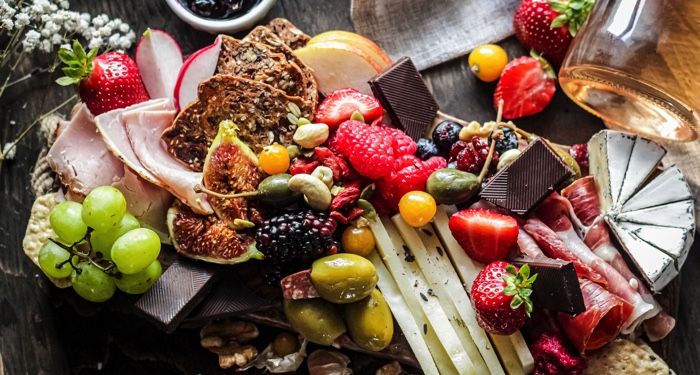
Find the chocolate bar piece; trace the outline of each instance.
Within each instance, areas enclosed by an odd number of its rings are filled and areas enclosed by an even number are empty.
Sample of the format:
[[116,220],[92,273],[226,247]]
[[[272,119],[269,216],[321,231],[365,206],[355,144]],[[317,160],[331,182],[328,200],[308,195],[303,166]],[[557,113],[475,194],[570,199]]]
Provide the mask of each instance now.
[[505,208],[518,214],[525,215],[545,198],[573,175],[572,171],[549,145],[539,138],[531,142],[519,157],[496,174],[483,188],[480,193],[480,197],[498,206]]
[[368,83],[374,95],[390,115],[393,125],[401,128],[415,141],[424,136],[428,129],[432,124],[439,108],[432,94],[427,87],[420,74],[410,58],[404,56],[385,71],[371,79]]
[[552,311],[563,312],[571,315],[575,315],[585,311],[585,307],[577,276],[572,262],[548,258],[533,258],[524,256],[512,258],[510,262],[517,266],[522,266],[524,263],[529,265],[531,274],[538,274],[537,278],[533,285],[533,299],[536,305]]
[[234,276],[227,275],[225,279],[219,281],[207,298],[190,314],[186,321],[189,324],[205,323],[211,320],[224,318],[232,316],[239,316],[248,313],[258,311],[272,307],[275,303],[260,296],[252,290],[240,280]]
[[173,332],[186,316],[202,301],[213,285],[218,273],[220,273],[220,268],[212,265],[181,259],[177,259],[165,272],[153,287],[136,302],[135,307],[162,329],[168,332]]

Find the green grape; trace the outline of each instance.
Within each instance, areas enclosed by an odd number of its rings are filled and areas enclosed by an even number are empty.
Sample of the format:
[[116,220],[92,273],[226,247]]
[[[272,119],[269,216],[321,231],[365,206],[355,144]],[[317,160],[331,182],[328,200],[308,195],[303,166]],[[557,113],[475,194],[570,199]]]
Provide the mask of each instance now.
[[109,186],[101,186],[94,189],[88,194],[83,202],[82,218],[84,223],[95,230],[104,231],[115,229],[120,223],[126,211],[127,203],[122,193],[116,188]]
[[133,274],[142,271],[158,257],[161,245],[159,236],[152,230],[145,228],[137,228],[126,233],[117,239],[114,243],[111,250],[111,256],[119,271],[125,274]]
[[39,266],[46,275],[55,278],[65,278],[70,276],[73,268],[67,263],[63,264],[59,269],[57,265],[66,261],[71,255],[69,252],[51,241],[49,241],[44,244],[40,250],[38,258]]
[[104,231],[93,231],[90,236],[90,241],[92,250],[101,253],[104,259],[111,259],[111,248],[116,239],[129,231],[140,227],[140,223],[133,215],[126,213],[123,217],[118,227],[117,228]]
[[79,203],[71,201],[67,201],[60,203],[52,209],[49,219],[51,225],[61,241],[67,244],[72,244],[82,239],[85,235],[87,231],[87,227],[81,217],[81,211],[83,211],[83,206]]
[[142,294],[149,290],[156,282],[162,274],[162,268],[159,261],[155,260],[143,270],[134,274],[123,274],[119,277],[114,279],[117,288],[126,293],[131,294]]
[[93,302],[104,302],[111,298],[114,294],[116,289],[116,285],[111,277],[91,263],[87,262],[82,262],[77,267],[81,270],[80,274],[74,271],[71,276],[72,286],[76,293],[86,300]]

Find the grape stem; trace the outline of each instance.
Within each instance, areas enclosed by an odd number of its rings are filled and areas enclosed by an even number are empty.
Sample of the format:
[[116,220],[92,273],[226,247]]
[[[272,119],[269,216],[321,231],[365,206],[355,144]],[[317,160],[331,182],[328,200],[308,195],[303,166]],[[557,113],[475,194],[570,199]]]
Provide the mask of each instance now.
[[259,195],[258,191],[240,192],[242,193],[225,194],[219,193],[204,187],[204,186],[198,184],[194,186],[194,191],[198,193],[205,193],[212,196],[223,199],[227,199],[245,197],[251,197]]
[[[487,174],[494,155],[496,142],[503,137],[503,131],[499,127],[495,127],[490,133],[489,138],[491,141],[488,154],[486,160],[478,177],[478,182],[480,183],[483,181]],[[504,102],[502,98],[498,103],[498,109],[496,121],[499,125],[503,122],[501,120],[503,109]]]
[[[72,261],[72,256],[77,256],[78,258],[86,260],[102,271],[110,275],[116,266],[114,262],[104,259],[101,260],[107,263],[106,267],[93,259],[99,256],[98,254],[93,254],[92,248],[90,246],[90,237],[92,229],[90,227],[84,237],[78,241],[69,246],[50,238],[49,240],[58,246],[69,252],[72,255],[65,261],[55,264],[58,269],[68,262],[76,273],[80,274],[81,270],[74,265]],[[83,241],[87,243],[89,248],[86,253],[81,252],[76,246]]]

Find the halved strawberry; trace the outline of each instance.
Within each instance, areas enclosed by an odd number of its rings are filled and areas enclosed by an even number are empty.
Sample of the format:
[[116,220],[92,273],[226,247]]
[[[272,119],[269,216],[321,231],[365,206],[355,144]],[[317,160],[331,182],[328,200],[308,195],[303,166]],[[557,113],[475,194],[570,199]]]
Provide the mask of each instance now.
[[452,234],[460,245],[471,258],[479,262],[486,263],[507,259],[511,250],[516,246],[519,230],[518,223],[514,218],[492,210],[476,208],[462,210],[452,215],[449,221],[449,226]]
[[498,109],[498,103],[501,99],[504,101],[503,118],[508,119],[513,119],[538,113],[542,111],[550,102],[555,92],[555,80],[556,76],[550,64],[533,50],[530,57],[521,57],[513,60],[507,64],[502,73],[494,94],[494,108]]
[[351,88],[347,88],[334,91],[327,95],[318,107],[315,117],[315,122],[326,123],[331,129],[335,128],[344,121],[350,119],[353,112],[358,111],[362,114],[366,123],[369,123],[383,115],[383,109],[378,100],[371,96],[363,94],[356,90]]

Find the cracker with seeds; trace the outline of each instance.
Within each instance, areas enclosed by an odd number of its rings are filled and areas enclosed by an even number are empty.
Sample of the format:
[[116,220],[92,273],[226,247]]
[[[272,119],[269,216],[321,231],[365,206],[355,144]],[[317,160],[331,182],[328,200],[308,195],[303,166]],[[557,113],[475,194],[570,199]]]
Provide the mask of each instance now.
[[584,375],[598,375],[605,374],[628,375],[668,375],[674,373],[665,362],[646,344],[638,339],[636,343],[626,339],[617,339],[610,343],[600,350],[591,354],[587,359],[588,368],[584,371]]
[[291,49],[297,49],[305,46],[311,38],[306,34],[295,26],[288,20],[284,18],[274,18],[268,25],[274,33],[278,35]]

